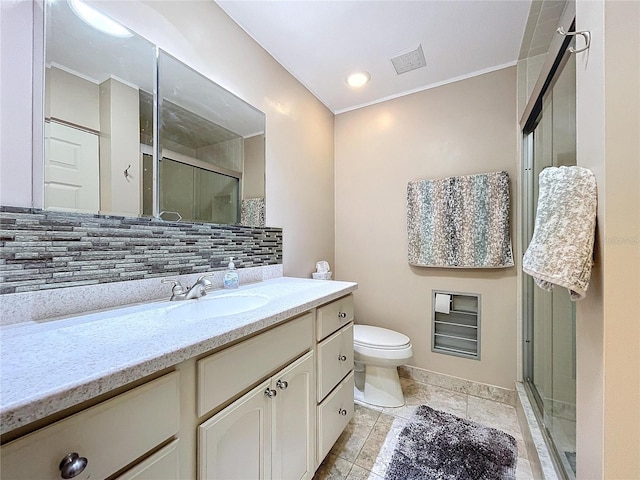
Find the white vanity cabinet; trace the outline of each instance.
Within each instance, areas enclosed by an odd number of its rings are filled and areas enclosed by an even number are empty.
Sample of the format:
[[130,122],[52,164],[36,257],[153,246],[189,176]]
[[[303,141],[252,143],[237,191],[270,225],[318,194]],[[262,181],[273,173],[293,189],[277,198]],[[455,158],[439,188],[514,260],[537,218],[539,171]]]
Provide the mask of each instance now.
[[314,315],[310,312],[283,324],[198,361],[198,414],[202,416],[259,382],[255,387],[198,427],[198,470],[200,479],[307,479],[313,476],[315,464],[315,368],[313,348]]
[[[2,477],[8,479],[52,479],[59,478],[94,479],[107,478],[133,464],[135,471],[130,474],[123,474],[122,478],[155,479],[178,479],[177,468],[178,456],[173,454],[171,449],[160,453],[161,447],[177,435],[179,428],[179,373],[173,372],[20,438],[2,446],[1,455]],[[153,464],[159,461],[161,476],[148,476],[145,471],[154,472]],[[63,465],[65,456],[75,454]],[[143,462],[135,461],[148,456]],[[81,466],[85,458],[86,466]]]
[[[51,479],[60,478],[130,480],[262,479],[295,480],[310,479],[353,415],[353,300],[351,294],[335,299],[337,292],[353,291],[353,284],[344,285],[328,283],[322,289],[332,288],[323,305],[319,297],[307,297],[305,308],[296,300],[288,314],[277,313],[259,330],[181,357],[178,361],[164,364],[131,384],[121,384],[101,402],[90,396],[70,407],[72,414],[61,419],[43,416],[37,419],[38,423],[25,423],[4,433],[0,452],[3,479]],[[209,328],[211,324],[201,323],[197,328]],[[119,360],[109,358],[109,365]]]
[[257,480],[276,479],[311,479],[315,471],[314,456],[315,402],[313,394],[314,362],[313,351],[308,353],[269,379],[263,382],[242,397],[202,424],[198,429],[199,479],[253,479]]
[[353,324],[354,316],[353,295],[348,295],[318,308],[316,312],[317,370],[317,449],[316,460],[318,466],[325,457],[353,416],[354,411],[353,348]]

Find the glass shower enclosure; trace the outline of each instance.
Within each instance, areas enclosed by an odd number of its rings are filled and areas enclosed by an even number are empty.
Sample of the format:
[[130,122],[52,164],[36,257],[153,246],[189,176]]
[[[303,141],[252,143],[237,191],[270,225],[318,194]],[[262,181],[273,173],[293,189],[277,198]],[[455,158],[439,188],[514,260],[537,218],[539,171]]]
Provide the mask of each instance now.
[[[542,425],[554,452],[557,463],[567,479],[575,479],[576,405],[576,350],[575,303],[571,301],[567,290],[559,287],[550,292],[537,288],[531,276],[524,274],[523,279],[524,283],[525,353],[525,380],[533,393]],[[538,197],[538,175],[544,168],[576,165],[576,104],[575,57],[567,52],[552,79],[549,87],[543,96],[536,120],[528,131],[524,131],[524,176],[523,181],[525,228],[523,237],[525,250],[532,236]]]

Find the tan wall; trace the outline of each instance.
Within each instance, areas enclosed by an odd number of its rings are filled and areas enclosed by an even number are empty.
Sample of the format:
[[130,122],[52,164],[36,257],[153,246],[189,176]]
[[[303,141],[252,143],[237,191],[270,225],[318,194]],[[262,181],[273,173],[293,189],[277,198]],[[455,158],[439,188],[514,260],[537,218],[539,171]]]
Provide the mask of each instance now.
[[[515,201],[519,186],[516,124],[516,68],[511,67],[336,116],[336,187],[336,278],[357,281],[360,287],[355,298],[357,322],[392,328],[409,335],[415,348],[414,366],[511,389],[516,378],[516,268],[498,269],[447,269],[410,267],[407,261],[406,184],[411,180],[506,170],[511,178],[512,212],[512,239],[516,224]],[[431,353],[431,289],[482,294],[482,340],[480,361]]]
[[260,134],[244,139],[244,157],[243,180],[243,198],[259,198],[264,197],[265,187],[265,160],[264,151],[265,147],[264,136]]
[[[0,169],[0,204],[28,207],[32,206],[32,194],[31,181],[33,173],[32,168],[32,112],[34,105],[43,106],[32,97],[33,68],[34,56],[38,57],[38,49],[34,47],[33,22],[34,10],[32,1],[14,2],[0,1]],[[42,201],[44,189],[42,185],[39,194]],[[43,125],[39,131],[44,135]],[[43,176],[40,183],[44,183]]]
[[579,165],[592,169],[597,178],[599,199],[595,262],[587,298],[578,304],[577,317],[577,412],[577,461],[579,478],[640,479],[640,320],[640,196],[640,42],[640,2],[578,1],[576,14],[577,28],[592,31],[592,47],[587,54],[577,54],[577,140]]
[[59,119],[97,131],[100,131],[100,89],[99,85],[55,67],[45,69],[48,76],[48,100],[45,104],[45,116]]
[[[100,85],[100,177],[101,213],[117,215],[139,216],[142,212],[142,200],[140,176],[141,170],[139,108],[139,90],[110,77]],[[124,174],[125,170],[130,176],[128,180]]]

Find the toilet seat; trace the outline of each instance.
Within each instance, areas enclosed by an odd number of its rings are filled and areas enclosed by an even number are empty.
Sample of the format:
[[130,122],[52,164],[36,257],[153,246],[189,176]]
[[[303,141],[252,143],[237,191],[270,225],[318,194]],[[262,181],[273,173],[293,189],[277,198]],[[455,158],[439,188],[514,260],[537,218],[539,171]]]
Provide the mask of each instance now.
[[403,350],[410,346],[410,339],[405,335],[395,331],[380,327],[365,325],[354,325],[354,346],[366,347],[383,350]]

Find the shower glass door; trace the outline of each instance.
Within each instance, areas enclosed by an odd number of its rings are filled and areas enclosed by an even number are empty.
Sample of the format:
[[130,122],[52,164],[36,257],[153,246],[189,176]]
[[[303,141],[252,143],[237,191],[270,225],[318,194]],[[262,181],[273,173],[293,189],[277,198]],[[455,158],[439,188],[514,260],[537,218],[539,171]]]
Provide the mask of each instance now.
[[[525,275],[526,359],[526,379],[532,389],[548,437],[566,477],[570,479],[575,479],[576,359],[575,324],[575,306],[565,288],[556,287],[551,293],[536,287],[531,276]],[[538,175],[544,168],[576,165],[575,56],[569,55],[558,70],[542,101],[542,107],[533,130],[525,135],[526,155],[525,163],[526,229],[525,248],[529,243],[533,230],[538,191]]]

